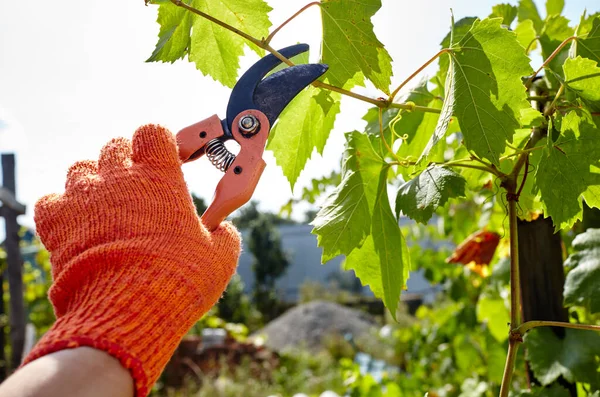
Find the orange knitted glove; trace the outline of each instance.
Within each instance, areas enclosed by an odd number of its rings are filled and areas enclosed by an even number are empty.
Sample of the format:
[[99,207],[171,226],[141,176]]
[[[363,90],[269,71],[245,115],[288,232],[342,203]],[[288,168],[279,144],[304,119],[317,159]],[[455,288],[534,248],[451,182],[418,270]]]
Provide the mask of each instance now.
[[136,397],[146,396],[182,338],[195,322],[217,302],[235,270],[240,251],[240,237],[234,227],[224,222],[213,234],[207,231],[198,217],[183,177],[175,139],[168,130],[149,124],[137,130],[131,141],[121,138],[112,140],[102,149],[98,162],[86,161],[75,163],[68,171],[65,194],[45,196],[35,206],[35,219],[39,236],[51,255],[53,284],[48,293],[58,319],[25,360],[25,364],[42,356],[62,349],[88,346],[103,350],[120,360],[121,364],[130,370],[135,381]]

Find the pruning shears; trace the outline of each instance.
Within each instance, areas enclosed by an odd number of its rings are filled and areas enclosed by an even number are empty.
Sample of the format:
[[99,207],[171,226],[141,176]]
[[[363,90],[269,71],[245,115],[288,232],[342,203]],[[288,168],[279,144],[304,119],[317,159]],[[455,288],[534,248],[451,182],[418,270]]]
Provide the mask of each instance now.
[[[323,64],[305,64],[288,67],[267,75],[283,62],[270,53],[258,61],[242,75],[232,90],[228,104],[224,120],[215,115],[185,128],[178,132],[176,136],[180,159],[185,163],[193,161],[205,155],[214,166],[225,173],[217,186],[213,200],[202,216],[203,223],[210,231],[215,230],[226,217],[250,199],[266,165],[262,157],[270,130],[282,111],[302,90],[327,71],[328,66]],[[304,43],[280,49],[279,53],[288,59],[309,50],[309,46]],[[236,156],[225,147],[224,142],[233,138],[240,146],[240,152]]]

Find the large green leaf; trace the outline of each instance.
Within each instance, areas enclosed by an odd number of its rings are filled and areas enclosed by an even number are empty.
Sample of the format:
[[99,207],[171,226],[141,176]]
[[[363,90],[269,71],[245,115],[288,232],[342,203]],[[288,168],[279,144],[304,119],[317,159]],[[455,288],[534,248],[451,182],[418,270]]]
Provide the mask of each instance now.
[[154,61],[173,62],[184,57],[188,48],[190,41],[190,33],[192,21],[192,13],[181,7],[169,2],[159,6],[157,22],[160,26],[159,39],[154,51],[147,62]]
[[387,189],[387,168],[384,168],[380,174],[376,200],[373,210],[371,233],[381,272],[383,291],[383,301],[395,320],[396,312],[400,299],[400,294],[406,283],[405,273],[410,269],[410,257],[406,243],[399,227],[398,222],[393,213],[390,206]]
[[[225,85],[232,88],[237,81],[239,65],[239,58],[244,54],[244,46],[249,43],[243,38],[234,33],[199,16],[194,16],[191,39],[188,57],[204,75],[208,75]],[[194,8],[198,9],[252,36],[260,38],[268,35],[271,24],[268,17],[271,7],[263,0],[193,0],[191,4]],[[263,56],[263,51],[253,45],[249,46],[258,54]]]
[[591,192],[586,192],[589,186],[600,184],[600,175],[592,171],[591,164],[597,164],[600,157],[600,134],[590,114],[585,109],[570,111],[566,116],[559,120],[561,134],[547,155],[542,156],[536,171],[536,182],[539,189],[546,216],[551,216],[557,230],[571,227],[582,215],[582,194],[589,206],[600,206],[600,197],[596,196]]
[[381,269],[375,249],[373,238],[370,234],[361,246],[353,249],[344,262],[344,270],[353,270],[363,286],[368,286],[375,296],[376,297],[383,300],[384,296]]
[[356,131],[346,134],[347,146],[344,158],[342,182],[328,198],[312,223],[314,227],[312,233],[317,235],[318,245],[323,248],[322,263],[338,255],[348,255],[357,247],[361,246],[371,231],[371,218],[377,195],[378,181],[384,162],[372,146],[369,136]]
[[[239,67],[239,59],[243,54],[245,45],[249,45],[257,54],[263,55],[263,51],[255,45],[250,44],[242,37],[220,26],[169,2],[162,2],[159,6],[158,17],[157,21],[160,25],[159,38],[155,49],[148,61],[155,61],[172,62],[183,57],[187,54],[190,61],[195,63],[198,70],[229,87],[233,87],[237,80],[237,74]],[[267,37],[271,23],[268,17],[271,7],[263,0],[191,0],[189,5],[255,37]]]
[[563,66],[564,70],[566,86],[586,103],[592,111],[600,111],[600,68],[595,61],[585,58],[578,57],[574,59],[568,58]]
[[526,98],[526,93],[521,78],[533,72],[528,59],[516,38],[515,34],[500,26],[500,19],[488,19],[474,23],[472,28],[453,49],[452,61],[455,79],[454,102],[454,113],[458,118],[464,137],[465,146],[479,156],[499,165],[499,157],[504,151],[507,141],[511,142],[515,129],[519,128],[519,119],[521,110],[531,107]]
[[538,381],[544,386],[553,383],[562,375],[568,382],[580,382],[589,383],[594,387],[600,384],[600,374],[598,370],[598,359],[600,359],[600,334],[592,331],[565,329],[565,338],[561,339],[548,327],[533,329],[525,337],[526,357]]
[[466,181],[461,175],[448,168],[437,166],[430,166],[415,178],[405,183],[399,188],[396,200],[396,213],[400,215],[400,212],[414,220],[426,224],[432,216],[435,210],[440,206],[444,206],[450,198],[465,196],[465,189]]
[[[574,31],[569,25],[569,20],[562,16],[558,15],[554,15],[547,18],[545,22],[539,39],[542,55],[545,60],[552,54],[565,39],[573,35]],[[552,88],[557,89],[560,84],[559,78],[562,79],[563,75],[562,65],[568,57],[570,47],[566,46],[547,64],[545,77]],[[559,76],[558,79],[555,75]]]
[[536,6],[533,0],[520,0],[518,6],[518,21],[520,22],[531,19],[537,32],[540,32],[542,27],[543,23]]
[[585,233],[579,234],[573,241],[572,246],[575,252],[571,254],[565,262],[565,266],[571,268],[566,278],[564,290],[564,295],[565,305],[577,305],[585,307],[592,313],[600,312],[600,229],[588,229]]
[[271,132],[267,148],[273,152],[277,163],[282,169],[292,188],[293,189],[298,178],[315,149],[321,154],[334,124],[336,117],[340,110],[340,94],[333,92],[322,90],[309,86],[303,91],[285,108]]
[[386,306],[394,318],[399,300],[401,291],[409,277],[410,265],[410,256],[406,242],[399,228],[398,223],[391,210],[387,193],[387,174],[390,169],[386,166],[382,168],[379,178],[373,178],[378,181],[376,195],[371,222],[371,233],[360,247],[356,247],[347,257],[344,263],[345,270],[353,270],[363,285],[368,285],[375,296],[383,300]]
[[371,18],[381,7],[381,0],[322,0],[321,9],[323,28],[322,62],[329,65],[330,69],[326,77],[332,84],[347,88],[357,84],[362,84],[364,75],[379,89],[388,94],[392,73],[391,63],[392,59],[383,45],[374,34]]

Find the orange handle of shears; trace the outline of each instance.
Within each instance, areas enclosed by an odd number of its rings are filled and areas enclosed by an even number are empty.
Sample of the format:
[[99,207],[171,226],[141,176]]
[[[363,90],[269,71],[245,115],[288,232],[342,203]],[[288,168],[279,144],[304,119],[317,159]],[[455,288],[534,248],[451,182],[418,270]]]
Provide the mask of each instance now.
[[[247,110],[237,115],[232,124],[232,136],[240,144],[240,151],[217,186],[212,202],[201,217],[203,223],[208,230],[214,231],[227,216],[250,200],[259,181],[266,164],[262,158],[270,129],[270,124],[266,115],[257,110]],[[209,141],[223,136],[223,130],[219,118],[215,115],[203,121],[181,130],[177,135],[180,158],[184,163],[192,161],[203,156],[206,145]],[[242,134],[238,127],[239,120],[246,115],[251,115],[257,118],[260,126],[257,132],[250,136]]]

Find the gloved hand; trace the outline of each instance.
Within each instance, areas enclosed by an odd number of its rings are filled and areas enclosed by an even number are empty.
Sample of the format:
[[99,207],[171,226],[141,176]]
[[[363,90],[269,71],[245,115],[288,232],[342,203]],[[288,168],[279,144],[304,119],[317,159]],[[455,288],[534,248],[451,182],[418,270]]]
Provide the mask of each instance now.
[[216,303],[235,271],[240,251],[240,236],[232,225],[224,223],[213,233],[208,232],[198,217],[183,177],[175,139],[170,132],[160,126],[148,125],[136,130],[132,142],[122,138],[111,140],[102,150],[98,161],[76,162],[68,171],[65,194],[43,197],[35,206],[35,218],[38,234],[51,255],[53,284],[48,293],[58,319],[25,359],[25,364],[39,357],[62,349],[87,346],[106,351],[132,372],[138,397],[146,396],[182,338],[196,321]]

